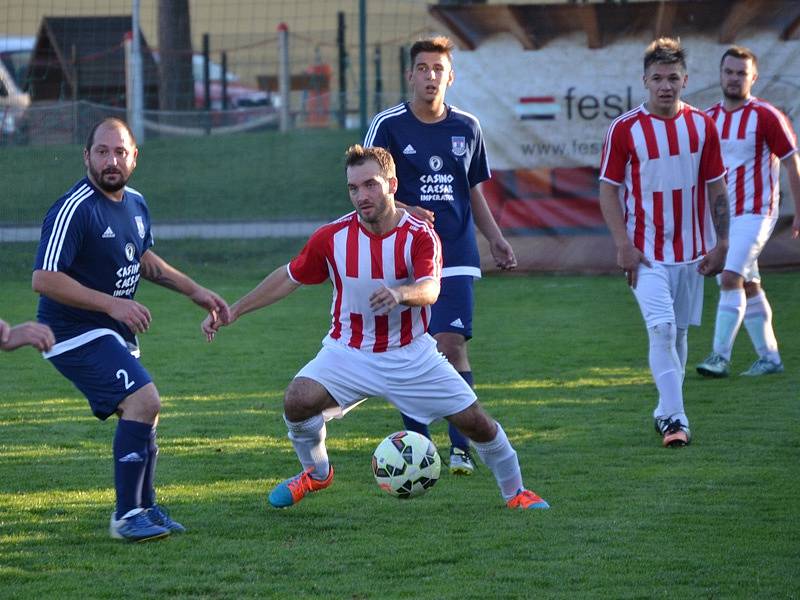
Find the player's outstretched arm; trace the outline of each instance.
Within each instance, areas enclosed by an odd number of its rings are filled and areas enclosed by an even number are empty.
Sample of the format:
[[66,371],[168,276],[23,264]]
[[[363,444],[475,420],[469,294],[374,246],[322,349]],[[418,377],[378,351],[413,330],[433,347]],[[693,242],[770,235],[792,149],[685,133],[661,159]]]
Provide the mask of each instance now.
[[150,311],[143,305],[133,300],[117,297],[86,287],[71,277],[62,272],[39,270],[33,272],[32,285],[34,291],[66,305],[93,311],[102,312],[125,324],[135,333],[141,333],[147,330],[151,321]]
[[618,186],[605,181],[599,181],[599,201],[602,214],[616,246],[617,250],[617,264],[624,272],[629,286],[635,288],[637,283],[639,262],[649,267],[651,262],[636,248],[628,237],[618,195]]
[[728,247],[728,234],[730,218],[729,213],[729,202],[727,192],[727,186],[724,176],[707,184],[707,189],[711,214],[717,238],[717,245],[705,255],[698,265],[698,272],[705,276],[714,276],[722,272],[724,268]]
[[287,266],[285,265],[276,269],[265,278],[261,283],[232,305],[227,319],[214,319],[211,314],[201,323],[201,328],[208,341],[212,341],[220,327],[231,324],[243,315],[274,303],[284,298],[301,286],[289,277]]
[[492,214],[479,184],[470,189],[470,202],[474,220],[478,229],[488,240],[491,252],[497,266],[502,269],[514,269],[518,264],[513,249],[510,244],[504,237]]
[[[46,352],[51,349],[55,342],[55,338],[53,333],[47,325],[35,322],[27,322],[10,328],[4,321],[0,320],[0,350],[11,351],[23,346],[32,346],[40,351]],[[6,335],[3,335],[3,326],[7,327]]]
[[141,274],[147,280],[185,295],[190,298],[193,302],[207,310],[214,320],[221,320],[226,322],[230,319],[229,308],[224,299],[214,292],[200,285],[188,276],[172,266],[159,256],[150,250],[143,254],[141,261]]
[[792,238],[797,240],[800,235],[800,152],[794,152],[782,161],[787,170],[787,174],[789,185],[794,202],[794,215],[792,227]]
[[411,284],[393,287],[380,286],[370,297],[370,307],[378,314],[387,314],[397,306],[401,304],[407,306],[422,306],[431,305],[437,301],[440,290],[440,283],[438,279],[430,277]]

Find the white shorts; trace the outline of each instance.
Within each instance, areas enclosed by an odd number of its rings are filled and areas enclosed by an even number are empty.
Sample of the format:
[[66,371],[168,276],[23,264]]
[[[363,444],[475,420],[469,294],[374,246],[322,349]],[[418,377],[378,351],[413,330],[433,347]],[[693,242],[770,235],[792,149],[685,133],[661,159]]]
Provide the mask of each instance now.
[[355,349],[326,338],[319,353],[297,373],[296,377],[307,377],[321,384],[343,410],[367,397],[382,396],[406,415],[424,424],[463,411],[478,399],[472,389],[437,349],[435,340],[426,333],[405,347],[381,353],[376,353]]
[[653,262],[651,268],[640,263],[638,271],[638,279],[636,288],[632,290],[641,310],[647,328],[666,323],[674,323],[677,328],[686,329],[690,325],[700,326],[703,303],[703,276],[697,272],[697,263],[679,264],[665,264]]
[[730,221],[729,240],[729,246],[724,269],[741,275],[746,282],[760,282],[760,277],[757,260],[774,229],[778,218],[748,214],[734,217]]

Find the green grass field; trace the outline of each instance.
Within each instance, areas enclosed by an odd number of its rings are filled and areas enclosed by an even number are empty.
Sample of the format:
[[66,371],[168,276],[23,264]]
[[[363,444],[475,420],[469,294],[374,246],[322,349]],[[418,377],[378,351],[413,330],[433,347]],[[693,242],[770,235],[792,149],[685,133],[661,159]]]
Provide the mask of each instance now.
[[[362,141],[357,130],[312,130],[283,134],[272,131],[260,133],[148,141],[141,146],[137,169],[129,184],[144,194],[153,215],[157,215],[158,222],[275,219],[296,218],[319,219],[340,216],[342,204],[348,199],[342,175],[344,153],[348,145]],[[3,175],[3,192],[0,196],[0,225],[39,224],[48,208],[85,173],[80,146],[6,147],[0,154],[0,171]]]
[[[505,510],[490,472],[484,466],[470,479],[445,474],[425,497],[405,502],[388,497],[376,487],[370,471],[370,454],[381,438],[402,426],[397,412],[381,399],[371,400],[328,428],[328,446],[337,477],[332,487],[285,511],[269,508],[266,491],[299,468],[281,418],[281,393],[298,368],[315,354],[328,323],[329,287],[302,288],[284,302],[247,317],[208,345],[199,336],[200,311],[182,297],[144,282],[138,297],[155,314],[151,330],[142,338],[143,360],[163,394],[159,467],[160,499],[189,530],[188,534],[140,546],[111,540],[106,531],[113,500],[110,450],[114,424],[95,421],[78,392],[30,349],[0,355],[0,597],[7,598],[668,598],[796,598],[800,589],[798,521],[800,345],[799,274],[769,273],[765,276],[787,372],[759,380],[702,380],[690,368],[705,355],[710,341],[717,286],[706,284],[705,326],[690,333],[690,367],[685,388],[695,443],[682,450],[662,450],[649,416],[656,398],[646,361],[646,336],[635,304],[621,277],[493,276],[477,284],[476,333],[470,349],[479,397],[507,431],[520,456],[526,483],[549,501],[553,509],[528,513]],[[299,248],[300,240],[233,242],[163,242],[158,252],[233,301]],[[36,304],[28,283],[33,245],[4,245],[0,258],[3,281],[0,314],[14,323],[33,316]],[[734,368],[743,371],[754,357],[744,332],[735,346]],[[445,426],[438,424],[433,439],[446,449]]]

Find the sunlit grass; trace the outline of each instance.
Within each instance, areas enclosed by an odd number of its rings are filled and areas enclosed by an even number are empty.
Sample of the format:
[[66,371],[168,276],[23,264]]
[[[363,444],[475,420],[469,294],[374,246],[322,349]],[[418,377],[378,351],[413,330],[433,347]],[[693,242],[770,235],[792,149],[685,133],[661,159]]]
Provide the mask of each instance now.
[[[243,320],[209,346],[196,333],[201,313],[177,295],[144,284],[138,297],[158,319],[142,341],[144,362],[161,392],[163,407],[159,425],[158,498],[190,531],[184,536],[142,546],[111,541],[106,530],[113,503],[111,448],[116,420],[96,421],[80,394],[32,350],[0,356],[0,598],[56,598],[479,598],[559,597],[564,598],[790,598],[800,586],[800,540],[793,534],[800,509],[800,375],[800,343],[791,332],[800,330],[800,315],[793,307],[800,294],[799,274],[769,274],[770,294],[787,372],[775,379],[702,381],[690,369],[709,347],[715,290],[707,287],[705,327],[692,331],[685,389],[695,442],[683,451],[662,450],[650,416],[657,397],[647,365],[647,341],[636,306],[618,278],[538,277],[486,278],[477,285],[475,336],[469,347],[479,399],[504,427],[518,454],[525,482],[553,504],[550,512],[514,513],[505,508],[491,472],[481,464],[472,478],[443,477],[425,497],[405,503],[389,497],[374,485],[369,455],[384,436],[403,427],[396,410],[383,399],[371,399],[327,427],[327,444],[336,475],[332,487],[287,510],[271,510],[265,500],[270,488],[300,470],[282,418],[283,390],[302,364],[315,355],[328,322],[329,289],[317,286]],[[236,297],[258,281],[268,241],[234,248],[251,263],[213,262],[213,252],[187,242],[161,248],[161,255],[204,256],[203,281]],[[16,323],[35,311],[27,280],[4,282],[1,315]],[[443,459],[450,444],[444,422],[430,428]],[[747,337],[740,335],[734,356],[744,369],[751,360]]]

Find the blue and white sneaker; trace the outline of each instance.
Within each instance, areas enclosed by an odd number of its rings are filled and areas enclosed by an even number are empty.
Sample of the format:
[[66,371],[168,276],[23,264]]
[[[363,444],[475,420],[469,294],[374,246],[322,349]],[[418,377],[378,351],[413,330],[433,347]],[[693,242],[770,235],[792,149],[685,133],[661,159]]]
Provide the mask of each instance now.
[[163,538],[170,535],[170,530],[152,522],[145,511],[141,511],[129,517],[117,520],[115,517],[115,512],[112,512],[109,531],[112,538],[117,539],[123,539],[134,542],[141,542]]
[[696,369],[699,374],[706,377],[720,378],[727,377],[730,371],[730,361],[726,359],[718,353],[713,352],[697,365]]
[[751,376],[749,377],[781,373],[785,370],[782,362],[775,363],[765,358],[760,358],[754,362],[749,369],[741,373],[742,376]]
[[185,527],[172,519],[164,508],[157,504],[156,504],[146,510],[147,515],[151,522],[165,528],[171,532],[169,533],[183,533],[186,531]]

